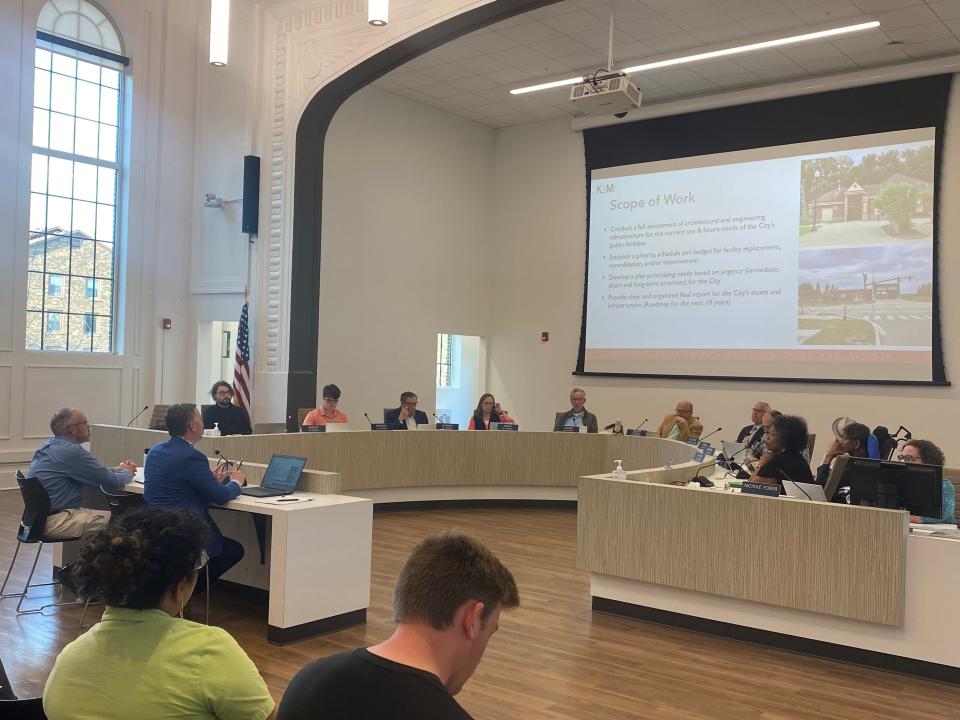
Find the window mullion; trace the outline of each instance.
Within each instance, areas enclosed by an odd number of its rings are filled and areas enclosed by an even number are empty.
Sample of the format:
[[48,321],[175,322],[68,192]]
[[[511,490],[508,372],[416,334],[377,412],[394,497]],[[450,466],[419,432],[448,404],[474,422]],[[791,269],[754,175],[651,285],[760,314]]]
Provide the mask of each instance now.
[[73,153],[68,153],[48,148],[44,148],[33,146],[33,152],[60,159],[94,165],[117,171],[119,167],[119,163],[99,159]]

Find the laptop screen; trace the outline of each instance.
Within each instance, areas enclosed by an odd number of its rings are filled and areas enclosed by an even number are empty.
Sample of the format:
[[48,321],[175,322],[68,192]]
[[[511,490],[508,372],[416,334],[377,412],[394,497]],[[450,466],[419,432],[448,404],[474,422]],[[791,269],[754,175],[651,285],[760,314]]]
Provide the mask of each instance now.
[[306,458],[275,454],[271,459],[261,483],[262,487],[290,492],[294,491],[305,466]]

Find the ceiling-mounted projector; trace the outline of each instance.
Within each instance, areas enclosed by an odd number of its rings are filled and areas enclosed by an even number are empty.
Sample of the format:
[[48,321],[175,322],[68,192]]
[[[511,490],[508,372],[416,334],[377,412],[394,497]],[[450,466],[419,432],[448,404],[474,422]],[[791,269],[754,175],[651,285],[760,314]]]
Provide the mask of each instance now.
[[640,107],[641,94],[637,87],[631,82],[627,74],[620,72],[603,73],[571,87],[570,99],[578,111],[588,115],[611,115],[629,112]]

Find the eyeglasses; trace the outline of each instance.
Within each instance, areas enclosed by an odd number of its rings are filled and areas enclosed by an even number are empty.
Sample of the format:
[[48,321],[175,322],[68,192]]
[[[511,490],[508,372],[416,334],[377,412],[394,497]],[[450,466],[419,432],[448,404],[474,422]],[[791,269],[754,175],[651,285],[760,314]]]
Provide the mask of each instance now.
[[202,548],[200,556],[197,563],[194,568],[195,571],[199,572],[206,566],[209,561],[209,557],[207,551]]
[[417,400],[412,400],[414,401],[404,401],[401,405],[415,407],[419,404]]
[[922,458],[918,456],[912,455],[901,454],[897,456],[899,461],[909,463],[922,463]]
[[89,426],[90,424],[88,420],[86,420],[68,425],[68,427],[70,427],[85,426],[83,425]]

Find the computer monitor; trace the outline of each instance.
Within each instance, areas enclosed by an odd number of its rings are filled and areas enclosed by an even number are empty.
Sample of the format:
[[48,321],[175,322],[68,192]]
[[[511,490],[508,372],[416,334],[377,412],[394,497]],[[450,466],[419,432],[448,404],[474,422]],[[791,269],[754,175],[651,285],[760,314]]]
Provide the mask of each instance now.
[[942,515],[942,466],[850,457],[848,461],[842,484],[849,484],[851,504],[897,509],[902,507],[913,515],[938,518]]

